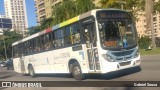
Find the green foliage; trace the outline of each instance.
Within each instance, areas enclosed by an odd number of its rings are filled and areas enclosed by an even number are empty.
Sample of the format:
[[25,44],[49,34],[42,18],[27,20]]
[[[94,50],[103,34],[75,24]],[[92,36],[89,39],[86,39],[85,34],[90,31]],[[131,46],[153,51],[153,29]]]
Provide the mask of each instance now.
[[52,12],[54,19],[53,17],[54,23],[54,25],[62,22],[72,18],[78,15],[86,12],[95,8],[95,6],[92,1],[93,0],[78,0],[74,1],[72,0],[68,0],[63,2],[61,2],[63,3],[55,7],[53,7],[53,14]]
[[76,9],[77,15],[81,14],[88,11],[96,8],[92,1],[93,0],[76,0],[75,3],[77,8]]
[[160,47],[160,38],[157,37],[155,40],[156,42],[156,46],[159,47]]
[[63,2],[61,2],[63,3],[53,8],[53,14],[52,12],[54,19],[53,17],[54,21],[54,24],[57,24],[61,22],[65,21],[77,15],[75,3],[76,2],[69,0]]
[[160,11],[160,0],[159,1],[155,3],[154,10],[158,11],[159,13]]
[[141,49],[146,49],[150,46],[151,42],[151,39],[147,36],[143,36],[145,37],[141,37],[138,41],[139,45]]
[[41,30],[43,30],[47,28],[52,27],[54,23],[53,22],[53,18],[51,17],[49,18],[48,18],[42,21],[41,24]]
[[[128,10],[132,12],[135,17],[137,17],[138,13],[136,12],[141,10],[144,11],[145,9],[145,0],[102,0],[100,1],[101,5],[101,8],[117,8],[121,9],[122,4],[123,4],[123,8],[124,10]],[[154,10],[160,12],[160,0],[158,2],[154,2]]]
[[40,32],[40,31],[44,29],[41,29],[41,26],[33,26],[27,29],[29,30],[28,33],[30,35]]
[[[6,35],[4,37],[6,48],[8,58],[11,58],[12,56],[12,44],[17,41],[23,38],[24,37],[20,34],[15,33],[17,32],[11,31],[13,32],[8,31],[4,31],[4,35]],[[4,54],[5,49],[4,48],[4,43],[2,38],[0,41],[0,59],[4,58],[3,59],[5,58],[5,52]]]

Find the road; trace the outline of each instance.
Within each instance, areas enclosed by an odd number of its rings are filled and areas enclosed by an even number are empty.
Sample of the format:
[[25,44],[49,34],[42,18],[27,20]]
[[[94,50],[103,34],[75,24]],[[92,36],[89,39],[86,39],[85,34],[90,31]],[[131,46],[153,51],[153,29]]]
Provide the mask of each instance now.
[[[141,70],[127,70],[122,72],[112,73],[110,75],[114,77],[108,77],[105,75],[88,75],[85,81],[160,81],[160,55],[154,55],[150,56],[142,56],[141,59],[142,59]],[[68,78],[68,75],[56,74],[57,75],[50,74],[52,75],[39,75],[35,78],[31,78],[30,76],[22,76],[22,75],[17,73],[12,70],[6,70],[6,68],[0,68],[0,81],[35,81],[74,81],[76,80],[72,78]],[[87,90],[106,90],[117,89],[117,88],[111,87],[113,88],[101,87],[83,87],[79,88],[73,87],[63,87],[59,88],[55,86],[54,89],[59,90],[63,89],[68,90],[82,90],[80,89]],[[32,90],[52,90],[53,88],[33,88]],[[138,88],[132,88],[122,87],[124,88],[119,88],[118,89],[119,90],[123,89],[128,90],[134,90]],[[141,87],[137,90],[150,90],[151,88]],[[5,90],[19,90],[16,88],[17,89],[9,88],[5,88]],[[160,90],[160,86],[159,88],[157,87],[158,88],[153,88],[151,89],[154,90]],[[30,89],[27,88],[26,90],[30,90]],[[0,90],[2,89],[1,87]]]

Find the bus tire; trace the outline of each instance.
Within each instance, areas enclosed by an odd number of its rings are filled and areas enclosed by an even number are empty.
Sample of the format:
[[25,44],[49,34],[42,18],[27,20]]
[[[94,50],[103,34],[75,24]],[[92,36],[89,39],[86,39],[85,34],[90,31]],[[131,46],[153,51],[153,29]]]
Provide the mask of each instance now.
[[32,65],[30,65],[29,68],[29,74],[31,77],[35,77],[35,73]]
[[84,78],[84,76],[81,70],[81,68],[78,62],[74,62],[72,66],[72,73],[73,77],[77,80],[83,80]]
[[72,68],[73,64],[69,64],[69,70],[70,74],[69,72],[69,78],[73,78],[72,72]]

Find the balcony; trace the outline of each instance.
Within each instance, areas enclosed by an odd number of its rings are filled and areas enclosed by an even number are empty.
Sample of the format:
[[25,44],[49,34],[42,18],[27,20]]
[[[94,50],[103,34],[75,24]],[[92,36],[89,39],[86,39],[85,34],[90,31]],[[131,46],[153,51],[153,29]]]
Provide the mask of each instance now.
[[45,8],[45,7],[39,7],[39,12],[46,9]]
[[61,3],[63,1],[61,0],[55,0],[54,2],[53,0],[52,6],[54,6]]
[[46,13],[44,12],[40,12],[39,15],[40,18],[46,16]]
[[38,5],[40,5],[44,4],[44,1],[43,0],[39,2]]

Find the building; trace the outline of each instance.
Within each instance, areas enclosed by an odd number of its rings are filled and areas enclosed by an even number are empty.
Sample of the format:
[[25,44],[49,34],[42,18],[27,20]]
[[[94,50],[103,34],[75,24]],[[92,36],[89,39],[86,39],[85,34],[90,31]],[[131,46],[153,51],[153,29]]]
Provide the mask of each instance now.
[[6,17],[8,17],[12,19],[12,26],[13,30],[14,30],[19,33],[24,34],[24,32],[28,31],[25,29],[28,28],[27,17],[26,11],[26,7],[25,0],[4,0],[5,11]]
[[36,11],[35,11],[37,19],[37,22],[40,26],[40,22],[47,18],[51,17],[52,15],[52,9],[53,11],[52,7],[54,7],[61,3],[63,0],[33,0],[35,1],[35,5]]
[[6,29],[9,30],[7,29],[12,29],[12,19],[10,18],[8,18],[4,15],[0,15],[0,29],[4,30]]
[[[140,11],[137,17],[136,26],[138,34],[139,37],[146,36],[150,36],[151,38],[151,31],[147,31],[146,28],[147,28],[146,25],[146,21],[145,12],[141,11],[141,13]],[[160,13],[157,12],[153,14],[153,26],[155,34],[155,37],[160,37]]]
[[[137,20],[138,19],[136,22],[136,26],[138,34],[139,37],[146,36],[152,37],[151,36],[151,30],[149,31],[147,31],[147,26],[145,25],[147,25],[145,13],[144,11],[139,11],[138,14]],[[156,12],[153,13],[153,25],[154,33],[155,37],[159,37],[160,39],[160,13],[156,11]],[[153,2],[157,2],[160,0],[156,0]]]
[[145,34],[146,28],[146,21],[145,12],[141,11],[143,12],[138,12],[136,24],[137,32],[138,33],[138,37],[141,37],[147,35]]
[[[56,7],[58,5],[63,1],[65,0],[33,0],[35,1],[35,5],[36,11],[35,11],[37,19],[37,22],[40,26],[40,22],[47,18],[51,17],[52,15],[52,9],[53,11],[52,7]],[[97,3],[101,0],[92,0],[93,2],[96,6],[100,6],[100,3]]]

